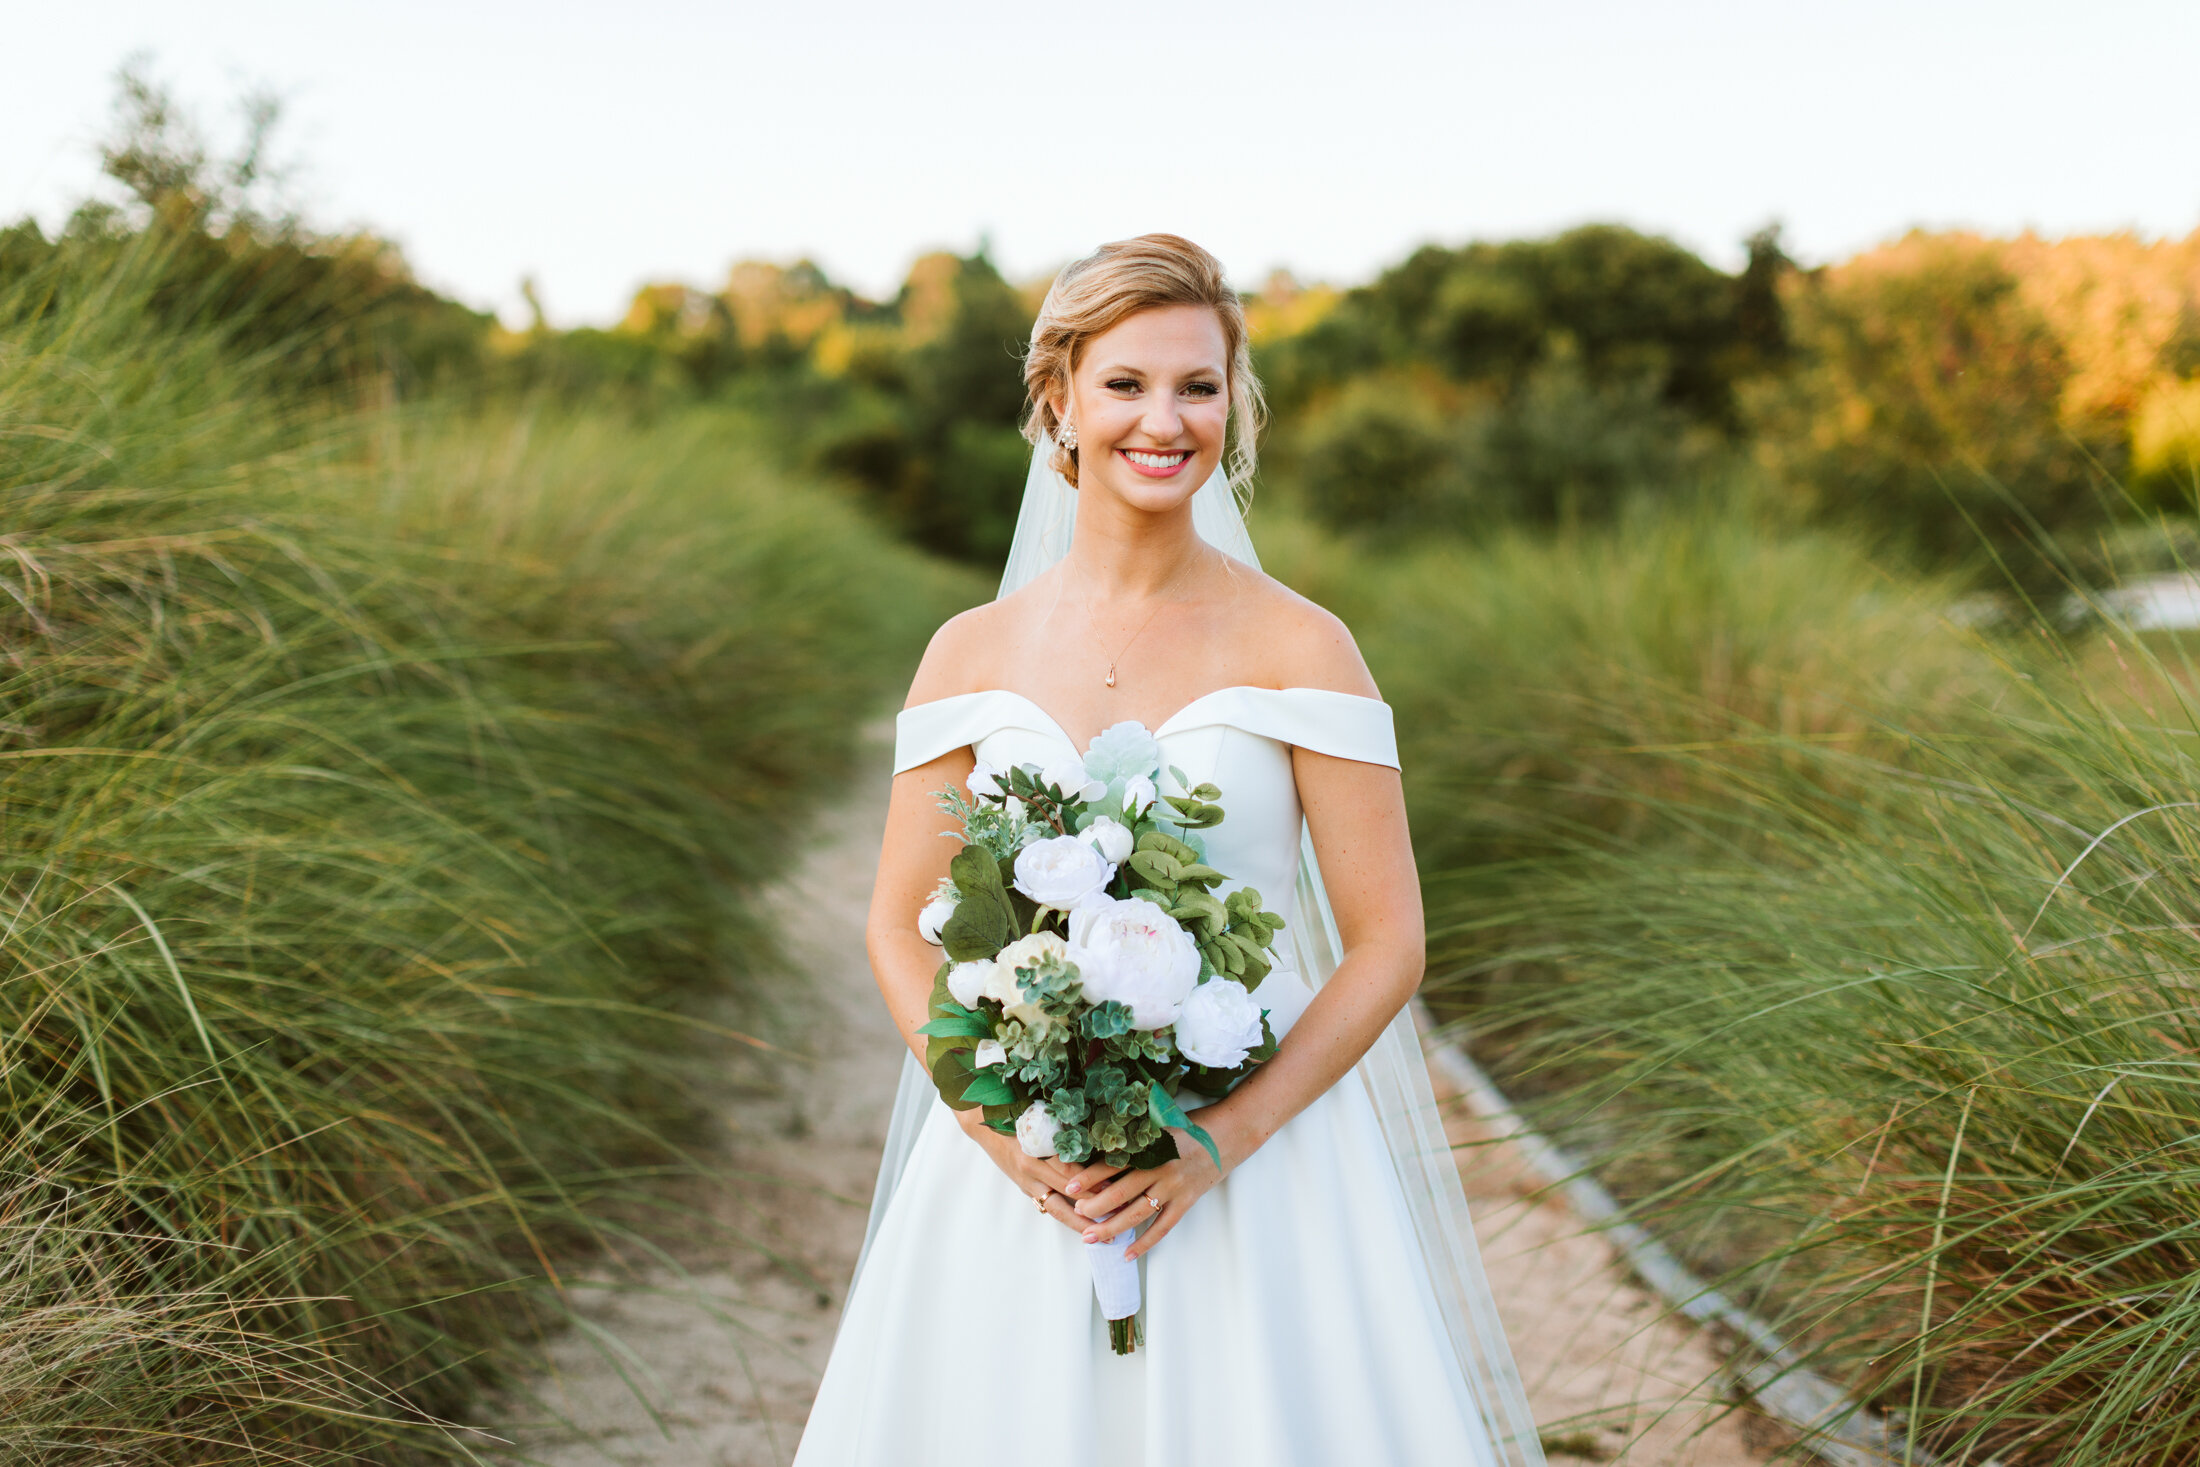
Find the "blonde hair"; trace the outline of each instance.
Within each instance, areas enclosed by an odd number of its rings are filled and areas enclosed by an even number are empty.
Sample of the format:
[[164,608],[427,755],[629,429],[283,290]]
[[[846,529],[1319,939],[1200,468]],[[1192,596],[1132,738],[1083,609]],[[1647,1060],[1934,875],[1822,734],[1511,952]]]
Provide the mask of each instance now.
[[1229,285],[1219,261],[1200,246],[1173,234],[1155,233],[1106,244],[1060,271],[1048,292],[1034,324],[1024,364],[1030,411],[1022,431],[1036,445],[1042,432],[1055,444],[1051,465],[1073,486],[1078,483],[1076,453],[1061,447],[1054,397],[1069,398],[1072,373],[1086,344],[1138,311],[1174,305],[1205,306],[1215,311],[1224,334],[1227,354],[1230,438],[1225,457],[1229,476],[1241,495],[1249,487],[1257,460],[1256,441],[1265,417],[1264,395],[1252,366],[1247,322],[1242,302]]

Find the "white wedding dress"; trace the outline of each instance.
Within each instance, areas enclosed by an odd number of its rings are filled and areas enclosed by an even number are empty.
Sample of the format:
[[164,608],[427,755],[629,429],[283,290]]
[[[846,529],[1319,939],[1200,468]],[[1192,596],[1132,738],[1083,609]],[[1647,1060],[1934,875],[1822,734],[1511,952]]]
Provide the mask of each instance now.
[[[1041,1463],[1080,1467],[1479,1467],[1521,1461],[1534,1445],[1497,1447],[1467,1379],[1367,1085],[1356,1070],[1298,1115],[1203,1198],[1144,1260],[1144,1343],[1129,1357],[1111,1354],[1079,1239],[1035,1208],[934,1098],[869,1244],[796,1460],[798,1467]],[[1397,767],[1390,708],[1376,700],[1318,689],[1230,687],[1200,697],[1156,729],[1165,764],[1220,787],[1226,820],[1205,833],[1210,861],[1295,924],[1303,817],[1292,772],[1291,747]],[[967,745],[996,768],[1084,753],[1040,707],[1012,691],[983,691],[908,708],[898,718],[896,773]],[[1312,996],[1297,972],[1279,967],[1256,991],[1282,1035]]]

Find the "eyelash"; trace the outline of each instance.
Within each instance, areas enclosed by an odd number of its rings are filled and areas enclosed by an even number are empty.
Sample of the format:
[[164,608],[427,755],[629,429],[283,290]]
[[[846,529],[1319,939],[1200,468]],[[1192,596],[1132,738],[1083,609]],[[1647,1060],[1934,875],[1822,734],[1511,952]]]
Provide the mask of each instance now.
[[[1138,390],[1139,384],[1131,379],[1114,379],[1105,384],[1110,390],[1133,391]],[[1217,396],[1220,392],[1212,383],[1191,383],[1191,389],[1207,397]]]

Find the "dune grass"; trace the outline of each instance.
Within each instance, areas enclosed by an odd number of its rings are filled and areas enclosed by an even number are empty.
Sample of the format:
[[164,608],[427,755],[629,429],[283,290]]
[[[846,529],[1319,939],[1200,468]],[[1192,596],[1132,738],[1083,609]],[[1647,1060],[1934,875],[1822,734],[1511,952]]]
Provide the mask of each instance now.
[[24,1463],[403,1460],[469,1456],[480,1440],[440,1424],[506,1362],[509,1338],[558,1313],[557,1270],[650,1199],[653,1178],[682,1167],[683,1075],[704,1045],[738,1045],[696,1018],[699,999],[772,974],[769,940],[746,916],[743,890],[783,867],[805,806],[842,770],[855,730],[966,586],[889,543],[829,493],[774,477],[721,422],[395,408],[350,412],[285,391],[281,349],[242,355],[214,324],[155,329],[145,305],[151,238],[91,269],[19,280],[0,303],[0,934],[0,1458]]
[[2200,1068],[2194,980],[2200,972],[2200,733],[2186,648],[2174,638],[2024,624],[1980,632],[1950,622],[1946,587],[1889,581],[1840,541],[1779,534],[1727,513],[1674,515],[1584,540],[1511,538],[1375,563],[1308,546],[1294,578],[1352,615],[1386,694],[1398,703],[1434,932],[1433,995],[1543,1125],[1577,1150],[1653,1229],[1892,1417],[1914,1451],[1970,1464],[2164,1464],[2200,1455]]

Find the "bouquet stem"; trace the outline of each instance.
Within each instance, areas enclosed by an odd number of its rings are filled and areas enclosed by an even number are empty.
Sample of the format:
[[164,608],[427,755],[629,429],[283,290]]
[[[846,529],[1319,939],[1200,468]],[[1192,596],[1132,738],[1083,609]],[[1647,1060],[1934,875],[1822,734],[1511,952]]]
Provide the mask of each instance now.
[[1107,1322],[1111,1348],[1116,1355],[1127,1355],[1134,1352],[1141,1339],[1137,1314]]

